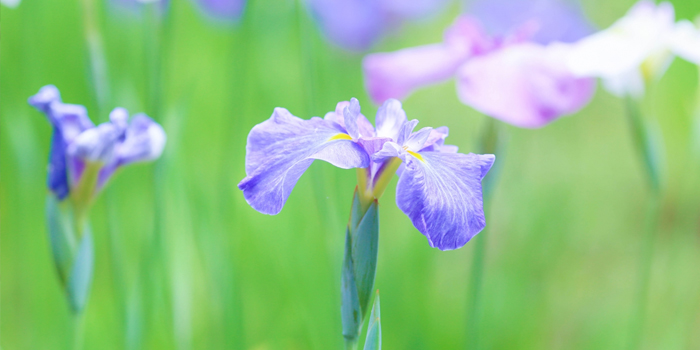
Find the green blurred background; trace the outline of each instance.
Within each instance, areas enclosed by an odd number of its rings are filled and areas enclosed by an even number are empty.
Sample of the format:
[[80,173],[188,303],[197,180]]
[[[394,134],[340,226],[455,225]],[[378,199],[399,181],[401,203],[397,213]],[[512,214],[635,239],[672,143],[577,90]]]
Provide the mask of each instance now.
[[[192,1],[174,0],[165,17],[147,9],[134,14],[98,0],[24,0],[17,9],[1,8],[0,77],[2,83],[0,139],[0,346],[4,349],[73,349],[76,328],[53,264],[44,216],[46,167],[52,128],[25,100],[45,84],[55,84],[66,102],[86,105],[94,122],[104,122],[112,107],[123,106],[133,113],[144,111],[162,123],[169,137],[163,157],[155,163],[130,166],[115,176],[91,212],[96,251],[96,268],[92,292],[79,333],[83,349],[341,349],[340,274],[346,225],[356,174],[317,161],[299,182],[282,212],[276,216],[261,215],[247,205],[236,185],[244,176],[245,139],[250,128],[268,118],[274,107],[283,106],[304,119],[335,109],[336,102],[357,96],[371,121],[376,110],[364,90],[360,65],[363,55],[346,52],[327,42],[299,1],[250,0],[238,24],[208,21]],[[504,169],[487,212],[487,230],[461,250],[444,252],[432,248],[394,203],[393,184],[380,202],[381,231],[376,285],[382,297],[383,345],[388,349],[466,349],[473,336],[467,326],[471,263],[476,240],[487,238],[480,341],[483,349],[619,349],[625,347],[635,305],[646,201],[649,195],[625,119],[623,102],[599,89],[592,103],[581,112],[534,131],[507,127],[509,142],[504,154],[496,154]],[[643,344],[644,349],[700,349],[700,167],[691,150],[691,117],[697,91],[697,67],[677,59],[645,101],[662,128],[667,156],[661,219],[655,242]],[[452,81],[413,93],[403,104],[407,114],[425,126],[450,126],[449,142],[466,152],[473,151],[485,117],[458,102]],[[431,20],[407,24],[371,51],[384,51],[439,41],[443,30],[461,10],[457,3]],[[94,5],[108,69],[107,98],[99,104],[85,40],[83,6]],[[624,14],[633,0],[595,0],[582,3],[588,16],[598,27],[605,27]],[[691,18],[700,12],[697,0],[673,1],[678,18]]]

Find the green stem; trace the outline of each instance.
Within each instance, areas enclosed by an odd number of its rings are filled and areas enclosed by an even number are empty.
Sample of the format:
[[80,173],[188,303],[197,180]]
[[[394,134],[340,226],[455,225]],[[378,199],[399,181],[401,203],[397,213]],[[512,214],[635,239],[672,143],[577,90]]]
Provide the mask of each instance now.
[[[482,296],[485,256],[487,244],[487,240],[486,229],[474,238],[474,250],[471,269],[470,287],[470,300],[467,327],[467,334],[471,334],[468,348],[472,349],[480,349],[480,330],[482,310]],[[483,130],[479,141],[478,152],[484,154],[492,154],[499,153],[500,158],[505,142],[499,122],[492,118],[487,118],[485,126]],[[482,183],[483,200],[485,211],[491,201],[492,194],[502,166],[503,159],[498,158],[494,165]]]
[[84,343],[84,321],[82,313],[78,313],[73,315],[73,329],[74,333],[73,344],[73,350],[82,350]]
[[658,146],[652,130],[642,114],[639,102],[628,97],[626,103],[630,128],[632,133],[635,147],[637,149],[646,174],[651,195],[649,199],[645,220],[644,235],[642,243],[638,266],[640,276],[638,281],[635,307],[630,324],[629,337],[629,350],[640,349],[646,317],[646,303],[650,287],[651,269],[657,225],[660,212],[661,193]]
[[648,203],[647,214],[645,220],[644,233],[638,265],[640,275],[638,281],[634,315],[631,322],[629,348],[631,350],[639,349],[642,342],[644,325],[646,320],[646,304],[648,297],[650,287],[651,273],[651,269],[653,258],[656,229],[660,212],[660,197],[658,193],[653,193]]

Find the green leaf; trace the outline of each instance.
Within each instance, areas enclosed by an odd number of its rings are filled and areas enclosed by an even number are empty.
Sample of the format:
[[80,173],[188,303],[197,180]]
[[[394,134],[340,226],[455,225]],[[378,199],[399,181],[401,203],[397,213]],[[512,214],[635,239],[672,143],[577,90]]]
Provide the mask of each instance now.
[[364,347],[364,350],[381,350],[381,333],[380,310],[380,303],[379,292],[377,291],[370,318],[369,323],[367,330],[367,335]]
[[348,343],[355,343],[357,339],[362,319],[360,305],[355,281],[351,250],[351,239],[349,229],[346,232],[346,240],[341,285],[341,296],[342,300],[341,309],[341,315],[343,330],[343,335]]
[[86,304],[88,298],[92,280],[94,260],[94,248],[90,230],[87,226],[84,229],[79,249],[67,284],[66,289],[72,309],[76,313],[81,312]]
[[377,204],[375,200],[370,206],[359,223],[355,231],[351,232],[352,248],[352,256],[355,280],[363,320],[368,310],[368,305],[373,291],[376,271],[378,248],[378,237],[379,225],[377,208]]
[[48,194],[46,204],[47,227],[54,260],[62,284],[65,288],[71,268],[74,256],[77,249],[76,234],[73,224],[73,218],[72,211],[69,204],[65,202],[59,202],[53,194]]
[[628,117],[633,135],[635,146],[639,152],[652,189],[656,191],[660,190],[661,184],[662,169],[664,163],[662,147],[662,134],[659,125],[643,115],[638,102],[628,96],[627,103]]

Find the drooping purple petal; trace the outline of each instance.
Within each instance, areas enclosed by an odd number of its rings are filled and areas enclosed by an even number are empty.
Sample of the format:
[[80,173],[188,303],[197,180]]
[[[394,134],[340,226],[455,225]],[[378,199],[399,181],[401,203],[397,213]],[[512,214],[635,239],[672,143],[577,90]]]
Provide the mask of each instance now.
[[197,0],[198,4],[206,14],[214,18],[223,20],[232,21],[238,20],[241,16],[244,10],[246,4],[246,0]]
[[412,221],[415,227],[428,238],[429,244],[442,250],[450,250],[460,248],[485,227],[481,181],[495,160],[494,155],[487,155],[429,152],[420,152],[420,159],[406,154],[404,167],[397,186],[396,199],[397,205]]
[[315,117],[309,120],[303,120],[294,116],[284,108],[276,108],[269,120],[255,126],[248,136],[246,150],[246,177],[237,185],[244,193],[245,198],[252,207],[262,213],[273,215],[279,213],[297,181],[315,159],[323,160],[343,169],[369,166],[369,156],[361,146],[354,142],[337,123]]
[[499,36],[510,34],[525,25],[533,24],[537,29],[532,38],[537,43],[546,44],[554,41],[567,42],[573,42],[591,33],[594,29],[585,16],[578,1],[562,0],[477,0],[472,3],[468,12],[480,19],[486,29],[490,34]]
[[390,98],[403,99],[416,89],[428,85],[440,82],[451,78],[462,63],[474,54],[487,50],[492,44],[490,38],[486,37],[475,20],[467,16],[463,16],[458,18],[454,25],[446,31],[443,43],[435,44],[403,49],[395,52],[370,54],[363,59],[363,70],[365,78],[365,85],[372,100],[376,103],[381,103]]
[[49,158],[47,181],[48,188],[56,195],[59,200],[66,198],[70,191],[70,181],[69,176],[73,176],[74,181],[83,166],[82,161],[67,156],[66,152],[69,143],[85,130],[93,127],[86,110],[83,106],[67,104],[62,103],[58,89],[52,85],[48,85],[41,88],[37,94],[29,98],[28,103],[44,113],[53,126],[53,133]]
[[532,128],[541,127],[563,115],[574,113],[588,103],[595,89],[595,83],[592,79],[575,77],[565,65],[570,47],[564,44],[553,44],[546,46],[529,43],[524,43],[506,48],[490,54],[474,58],[461,67],[457,76],[457,88],[459,97],[462,102],[488,115],[519,127]]

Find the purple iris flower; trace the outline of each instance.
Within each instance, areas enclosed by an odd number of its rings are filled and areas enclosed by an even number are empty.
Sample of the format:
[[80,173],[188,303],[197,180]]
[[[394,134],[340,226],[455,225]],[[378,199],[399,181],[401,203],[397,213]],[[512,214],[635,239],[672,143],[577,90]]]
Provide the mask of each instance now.
[[97,193],[119,167],[136,162],[156,160],[161,154],[166,141],[165,133],[162,127],[144,114],[139,114],[133,117],[130,124],[128,112],[122,108],[116,108],[110,114],[110,121],[96,126],[89,118],[84,106],[63,103],[57,88],[51,84],[41,88],[37,94],[29,98],[29,103],[40,111],[45,114],[54,129],[48,167],[48,188],[61,200],[65,199],[76,185],[80,183],[89,164],[98,171],[95,188],[91,189],[92,196]]
[[[462,102],[488,115],[519,127],[533,128],[542,127],[562,115],[574,113],[590,101],[596,85],[592,79],[575,77],[566,64],[572,48],[569,44],[556,42],[545,45],[538,43],[545,40],[544,36],[538,39],[536,35],[543,27],[535,19],[527,21],[504,35],[494,36],[487,34],[479,20],[469,15],[461,15],[445,33],[442,43],[409,48],[389,53],[369,54],[363,61],[366,87],[373,100],[378,103],[390,98],[402,99],[418,88],[456,77],[458,96]],[[564,30],[566,40],[574,39],[573,30]]]
[[399,25],[402,21],[419,19],[434,14],[445,6],[449,0],[414,0],[410,1],[394,0],[307,0],[310,9],[318,24],[329,39],[334,43],[348,50],[359,51],[365,50],[373,45],[383,34]]
[[233,21],[238,20],[242,14],[246,4],[246,0],[198,0],[197,2],[202,10],[208,15],[217,19]]
[[514,32],[524,25],[534,25],[537,29],[531,38],[535,43],[546,44],[556,41],[573,43],[593,32],[593,27],[585,17],[578,2],[574,0],[477,0],[470,4],[468,12],[475,17],[480,19],[489,34],[502,36]]
[[443,144],[449,130],[445,127],[435,129],[427,127],[414,132],[418,120],[408,121],[399,101],[392,99],[386,101],[376,114],[376,128],[361,114],[359,102],[354,98],[349,102],[340,102],[334,111],[327,113],[323,119],[316,117],[309,120],[302,120],[283,108],[276,108],[270,119],[254,127],[248,137],[246,151],[246,176],[238,185],[250,205],[261,213],[274,215],[280,212],[297,181],[314,160],[319,159],[345,169],[358,167],[358,192],[364,197],[379,198],[394,173],[400,174],[395,196],[397,205],[412,221],[415,227],[427,237],[431,246],[444,250],[460,248],[485,227],[481,182],[496,158],[492,155],[464,154],[457,153],[457,147]]

